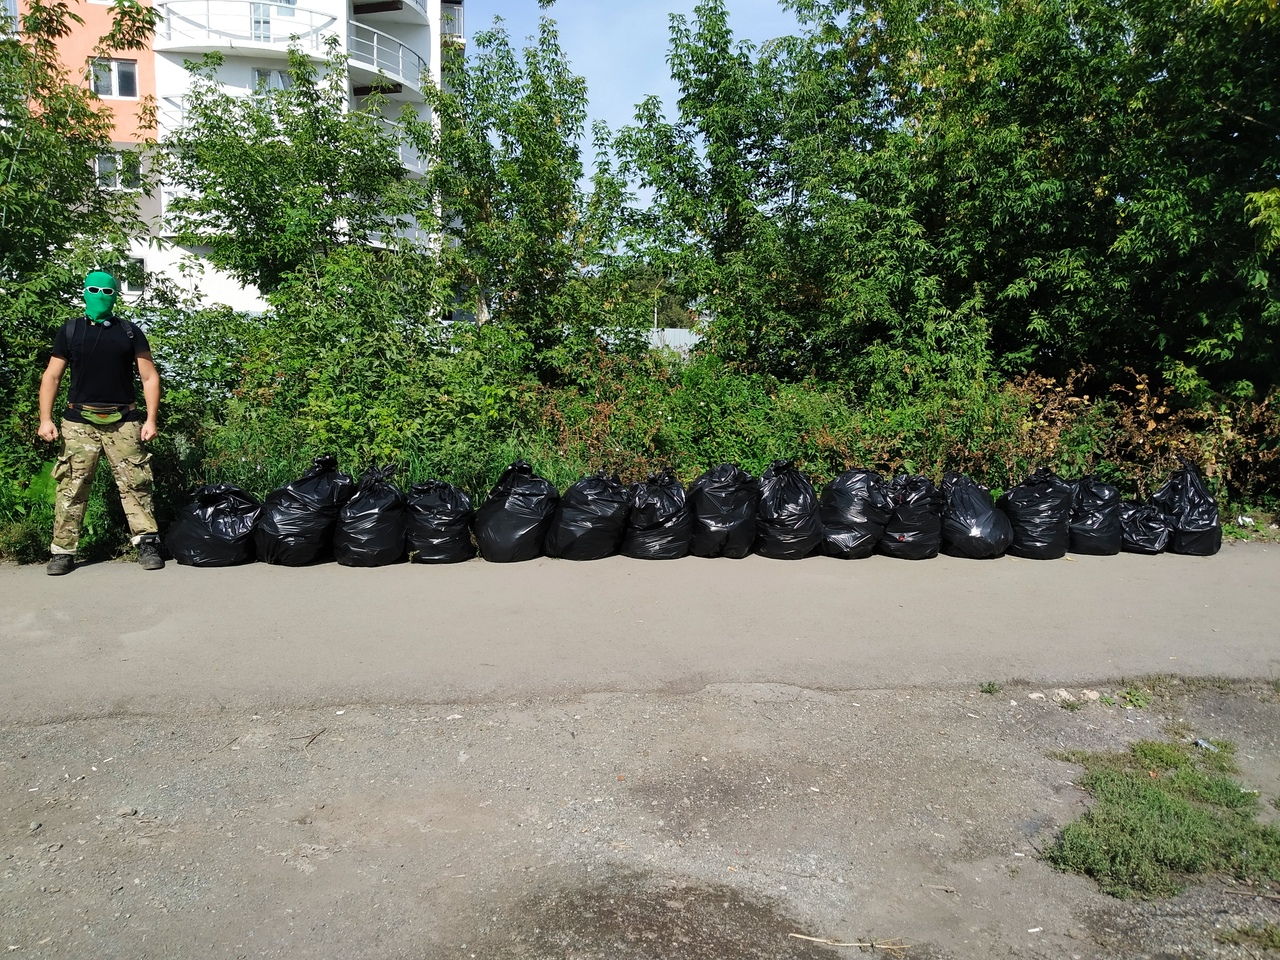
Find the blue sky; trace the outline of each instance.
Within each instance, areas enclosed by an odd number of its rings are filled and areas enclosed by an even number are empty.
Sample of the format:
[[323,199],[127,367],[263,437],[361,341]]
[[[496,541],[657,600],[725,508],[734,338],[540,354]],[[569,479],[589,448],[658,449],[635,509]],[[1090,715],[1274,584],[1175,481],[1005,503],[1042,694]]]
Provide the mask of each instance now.
[[[525,38],[536,33],[539,17],[546,14],[557,22],[562,47],[575,71],[588,81],[591,120],[602,119],[614,130],[633,120],[635,104],[651,93],[660,96],[669,112],[676,95],[665,62],[668,44],[669,13],[691,14],[697,0],[652,0],[648,3],[636,3],[629,0],[558,0],[548,11],[540,11],[536,0],[465,0],[466,32],[470,35],[489,27],[495,15],[501,16],[518,49]],[[758,43],[797,31],[794,15],[782,9],[776,0],[727,0],[731,27],[736,38]]]

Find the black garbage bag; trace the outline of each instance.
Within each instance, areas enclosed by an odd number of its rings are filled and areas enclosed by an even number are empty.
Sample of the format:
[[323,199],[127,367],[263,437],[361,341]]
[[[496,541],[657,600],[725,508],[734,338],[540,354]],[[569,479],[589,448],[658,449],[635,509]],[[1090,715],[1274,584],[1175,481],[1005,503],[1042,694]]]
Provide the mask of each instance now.
[[821,496],[819,513],[824,532],[821,548],[822,554],[843,559],[862,559],[870,556],[883,535],[893,511],[886,483],[877,472],[851,468],[826,485]]
[[269,563],[290,566],[302,566],[321,560],[329,554],[340,509],[355,493],[355,483],[351,476],[338,470],[336,457],[322,456],[314,459],[313,466],[298,479],[270,493],[264,502],[262,514],[254,530],[254,540],[258,559]]
[[760,495],[760,482],[748,472],[733,464],[721,464],[698,477],[689,488],[688,498],[694,525],[689,552],[698,557],[722,557],[741,559],[750,553],[756,537],[758,503]]
[[1116,555],[1122,550],[1123,530],[1120,517],[1121,501],[1120,492],[1116,487],[1101,482],[1092,476],[1085,476],[1075,484],[1071,520],[1069,527],[1069,549],[1072,553],[1103,556]]
[[760,480],[760,496],[754,552],[771,559],[796,560],[806,557],[822,544],[823,534],[819,499],[809,479],[796,469],[791,460],[776,460],[766,469]]
[[950,472],[944,475],[942,488],[946,501],[942,530],[943,550],[951,555],[976,559],[990,559],[1002,555],[1013,542],[1013,530],[1008,517],[996,507],[988,489],[966,475]]
[[335,559],[342,565],[357,567],[374,567],[392,564],[403,560],[406,550],[407,514],[405,495],[390,481],[397,468],[389,464],[381,468],[372,465],[359,479],[356,493],[341,509],[333,543]]
[[1183,467],[1175,471],[1166,483],[1150,500],[1172,520],[1173,534],[1169,548],[1172,553],[1196,556],[1212,556],[1220,550],[1222,542],[1222,532],[1217,501],[1209,492],[1196,466],[1187,459],[1182,458]]
[[476,554],[471,532],[474,519],[474,512],[470,498],[465,492],[444,481],[430,480],[412,486],[407,501],[407,544],[411,561],[418,563],[456,563],[472,559]]
[[560,499],[545,540],[545,553],[551,557],[580,561],[601,559],[618,553],[626,530],[630,501],[627,487],[614,475],[610,476],[602,469],[595,475],[583,478],[571,485]]
[[553,484],[535,474],[530,464],[522,460],[513,463],[505,470],[491,491],[488,498],[477,512],[475,524],[476,540],[483,559],[492,562],[519,562],[534,559],[542,554],[546,534],[551,524],[559,499],[558,491]]
[[1173,532],[1169,518],[1155,504],[1123,503],[1120,512],[1122,532],[1122,551],[1127,552],[1151,555],[1159,554],[1167,549]]
[[216,567],[237,565],[254,559],[253,531],[262,511],[262,504],[253,496],[235,485],[225,483],[200,487],[192,491],[190,502],[178,511],[177,517],[166,533],[166,547],[179,564],[201,567]]
[[893,512],[879,543],[879,549],[884,554],[898,559],[921,560],[935,558],[941,549],[943,519],[947,499],[940,489],[924,476],[899,475],[890,482],[888,490]]
[[1004,494],[996,505],[1008,515],[1013,529],[1013,541],[1008,551],[1011,555],[1027,559],[1059,560],[1066,554],[1069,544],[1073,486],[1046,468],[1040,468],[1023,482]]
[[630,490],[630,506],[625,535],[619,552],[631,558],[659,560],[676,559],[688,555],[692,530],[692,516],[688,506],[685,489],[670,468],[664,468],[660,474],[650,474],[646,481],[632,484]]

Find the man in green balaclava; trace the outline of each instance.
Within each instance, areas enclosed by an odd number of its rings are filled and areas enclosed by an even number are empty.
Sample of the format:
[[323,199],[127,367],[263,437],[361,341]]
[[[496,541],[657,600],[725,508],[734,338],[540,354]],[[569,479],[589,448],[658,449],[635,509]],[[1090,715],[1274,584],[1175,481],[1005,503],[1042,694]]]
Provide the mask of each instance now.
[[[164,567],[152,504],[151,456],[142,446],[157,435],[156,418],[160,400],[160,381],[145,334],[135,324],[112,315],[119,291],[111,273],[96,270],[87,275],[83,292],[85,315],[69,322],[56,333],[51,359],[40,383],[38,436],[47,441],[56,441],[59,431],[53,420],[53,407],[65,370],[73,367],[67,406],[62,415],[63,455],[57,460],[53,474],[57,487],[51,558],[46,571],[51,575],[65,575],[74,569],[80,531],[99,458],[105,454],[115,478],[142,568],[153,571]],[[137,408],[134,370],[142,382],[145,410]]]

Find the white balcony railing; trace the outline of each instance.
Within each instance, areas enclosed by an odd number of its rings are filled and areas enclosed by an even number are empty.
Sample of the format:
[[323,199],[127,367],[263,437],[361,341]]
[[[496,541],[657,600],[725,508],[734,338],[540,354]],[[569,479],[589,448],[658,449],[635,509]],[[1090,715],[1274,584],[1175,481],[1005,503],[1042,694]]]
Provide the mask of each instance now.
[[392,81],[407,85],[421,91],[427,64],[418,54],[391,36],[360,23],[348,21],[349,39],[347,52],[352,66],[365,68],[385,76]]
[[159,100],[157,111],[158,133],[162,135],[175,131],[181,127],[185,116],[181,100],[174,97],[164,97]]
[[153,43],[157,50],[204,49],[247,47],[258,49],[265,47],[286,49],[294,36],[304,50],[321,51],[325,37],[337,32],[337,18],[329,14],[285,4],[255,2],[251,0],[171,0],[156,6],[161,18]]

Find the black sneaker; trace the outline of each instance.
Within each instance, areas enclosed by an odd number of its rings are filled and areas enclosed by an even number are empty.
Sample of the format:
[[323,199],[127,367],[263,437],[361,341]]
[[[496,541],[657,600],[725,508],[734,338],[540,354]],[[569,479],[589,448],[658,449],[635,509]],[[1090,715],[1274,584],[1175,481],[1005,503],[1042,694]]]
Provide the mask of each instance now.
[[53,554],[47,565],[46,571],[49,576],[59,576],[69,574],[74,569],[75,563],[75,556],[72,554]]
[[164,568],[165,562],[160,554],[158,537],[150,535],[142,538],[137,545],[138,563],[145,570],[158,570]]

